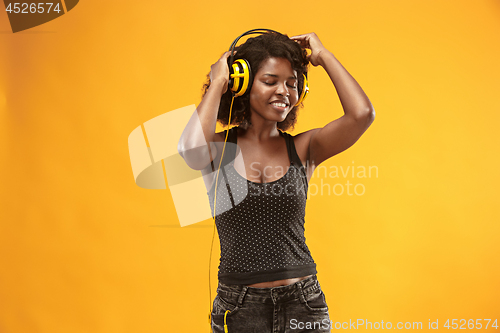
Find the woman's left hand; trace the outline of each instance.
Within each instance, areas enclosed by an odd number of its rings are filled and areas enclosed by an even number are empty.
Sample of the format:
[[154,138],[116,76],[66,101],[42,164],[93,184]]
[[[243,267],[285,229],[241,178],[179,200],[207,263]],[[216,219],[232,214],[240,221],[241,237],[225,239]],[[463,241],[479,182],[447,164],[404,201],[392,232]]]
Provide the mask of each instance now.
[[299,43],[300,46],[311,50],[311,54],[308,55],[308,59],[314,67],[320,65],[320,57],[321,53],[327,51],[315,33],[309,33],[307,34],[299,35],[290,37],[290,39],[294,40]]

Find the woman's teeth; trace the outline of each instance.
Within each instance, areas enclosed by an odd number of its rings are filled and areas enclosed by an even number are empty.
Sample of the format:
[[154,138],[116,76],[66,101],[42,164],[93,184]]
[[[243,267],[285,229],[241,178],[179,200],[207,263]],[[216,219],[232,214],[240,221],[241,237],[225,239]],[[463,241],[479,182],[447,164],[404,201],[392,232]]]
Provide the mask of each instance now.
[[285,103],[273,102],[272,105],[279,107],[286,107],[286,104]]

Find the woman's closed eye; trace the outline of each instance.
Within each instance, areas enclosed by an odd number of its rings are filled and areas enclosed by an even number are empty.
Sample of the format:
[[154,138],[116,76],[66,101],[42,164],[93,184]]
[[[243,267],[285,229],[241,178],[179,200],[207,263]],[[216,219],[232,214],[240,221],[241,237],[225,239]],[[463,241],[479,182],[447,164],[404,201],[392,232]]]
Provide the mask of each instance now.
[[[287,85],[289,88],[296,89],[296,85],[287,83]],[[267,85],[272,86],[276,84],[276,82],[263,82]]]

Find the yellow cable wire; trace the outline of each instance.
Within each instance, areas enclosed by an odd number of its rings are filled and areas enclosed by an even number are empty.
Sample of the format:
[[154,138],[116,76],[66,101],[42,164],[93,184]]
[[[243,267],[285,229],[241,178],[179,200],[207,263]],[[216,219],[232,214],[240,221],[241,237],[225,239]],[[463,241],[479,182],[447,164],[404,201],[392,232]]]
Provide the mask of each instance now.
[[228,312],[230,312],[230,310],[228,310],[225,312],[224,319],[224,329],[225,333],[228,333],[228,330],[226,322],[226,317]]
[[[213,234],[210,253],[209,262],[209,313],[208,317],[210,326],[211,324],[211,313],[212,309],[211,290],[211,261],[213,245],[215,234],[215,230],[216,226],[215,222],[216,210],[216,200],[218,180],[221,165],[225,150],[227,140],[229,132],[229,126],[231,123],[231,116],[232,108],[235,96],[234,92],[233,94],[229,112],[228,129],[226,132],[225,140],[223,146],[223,148],[217,172],[215,183],[214,202],[213,217],[214,225]],[[225,332],[227,333],[226,317],[228,310],[224,317],[224,322]]]

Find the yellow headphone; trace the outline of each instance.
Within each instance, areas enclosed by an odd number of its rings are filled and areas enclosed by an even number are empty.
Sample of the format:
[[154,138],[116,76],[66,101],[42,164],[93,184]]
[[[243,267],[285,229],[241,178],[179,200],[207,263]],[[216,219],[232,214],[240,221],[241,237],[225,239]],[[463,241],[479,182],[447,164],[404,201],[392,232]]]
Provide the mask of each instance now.
[[[253,29],[244,33],[234,40],[230,48],[231,53],[229,64],[231,64],[229,68],[230,74],[228,85],[228,89],[232,90],[232,99],[229,112],[228,127],[231,122],[231,114],[233,103],[235,98],[243,95],[251,89],[252,76],[250,64],[246,59],[241,59],[233,60],[234,47],[235,47],[238,40],[244,36],[252,34],[262,34],[270,32],[277,33],[276,31],[268,29]],[[224,154],[229,131],[229,129],[227,129],[225,138],[215,181],[214,202],[213,214],[214,226],[209,262],[209,299],[210,309],[208,317],[210,326],[211,324],[211,314],[212,310],[211,291],[210,274],[212,251],[215,232],[216,201],[218,180],[220,169]],[[298,86],[299,96],[298,102],[294,105],[297,106],[303,102],[309,92],[309,87],[307,77],[307,73],[303,73],[303,84]],[[224,331],[228,333],[226,318],[227,314],[232,311],[226,310],[224,316]]]
[[[230,76],[228,84],[228,87],[233,93],[237,97],[244,95],[248,91],[250,91],[253,78],[251,68],[249,62],[245,59],[238,59],[233,61],[234,55],[234,49],[238,41],[244,36],[252,34],[262,34],[270,32],[274,33],[278,33],[277,31],[266,29],[253,29],[244,33],[234,40],[229,49],[230,53]],[[309,89],[307,77],[307,73],[304,73],[302,84],[300,84],[300,79],[298,88],[299,94],[299,98],[295,106],[300,105],[304,100],[309,92]]]

